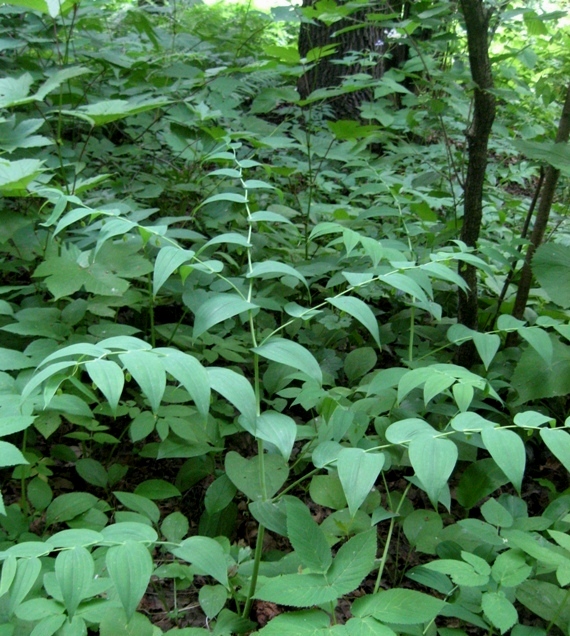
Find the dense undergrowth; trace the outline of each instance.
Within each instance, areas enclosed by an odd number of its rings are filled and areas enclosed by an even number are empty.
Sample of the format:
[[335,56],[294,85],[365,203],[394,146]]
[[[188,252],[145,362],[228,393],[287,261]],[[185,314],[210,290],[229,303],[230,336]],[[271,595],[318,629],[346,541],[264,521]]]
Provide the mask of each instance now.
[[[568,408],[570,377],[567,193],[561,183],[546,245],[535,256],[536,277],[523,322],[510,316],[524,241],[521,233],[543,162],[554,162],[566,175],[565,148],[552,146],[567,69],[567,33],[555,25],[561,14],[539,15],[527,7],[510,6],[497,18],[492,49],[499,110],[491,142],[480,246],[476,252],[459,241],[472,86],[459,14],[453,3],[417,3],[408,22],[385,21],[392,38],[406,40],[419,25],[432,36],[415,40],[407,64],[376,81],[374,101],[363,107],[363,122],[333,121],[321,91],[300,102],[295,83],[312,59],[300,60],[295,44],[300,11],[283,6],[267,16],[244,6],[207,8],[182,2],[129,4],[41,0],[25,0],[0,5],[3,76],[0,80],[0,268],[0,464],[3,468],[0,526],[0,636],[237,634],[358,636],[570,633],[570,446]],[[456,269],[461,261],[479,268],[480,313],[478,333],[456,323],[457,290],[466,286]],[[481,360],[470,370],[453,363],[457,346],[472,340]],[[322,2],[320,16],[334,21],[335,4]],[[345,93],[369,77],[348,78]],[[517,334],[516,346],[505,346],[508,334]]]

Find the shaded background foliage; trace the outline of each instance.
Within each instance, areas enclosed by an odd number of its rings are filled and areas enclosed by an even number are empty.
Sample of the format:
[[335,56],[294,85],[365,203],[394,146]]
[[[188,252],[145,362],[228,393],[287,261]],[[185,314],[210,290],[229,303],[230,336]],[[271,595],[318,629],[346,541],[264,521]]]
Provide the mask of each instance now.
[[[474,1],[406,3],[401,5],[320,2],[274,9],[271,15],[239,5],[209,8],[197,3],[59,3],[31,0],[0,6],[4,76],[0,80],[0,190],[2,201],[0,316],[0,444],[4,500],[1,521],[0,627],[8,634],[201,634],[205,633],[322,634],[511,633],[517,636],[567,630],[570,437],[567,432],[570,368],[568,312],[570,301],[565,179],[569,163],[564,137],[555,138],[568,74],[564,13],[511,2],[498,8]],[[535,281],[516,316],[511,315],[527,244],[522,228],[528,226],[542,167],[563,177],[551,184],[546,239],[531,261]],[[467,10],[484,11],[478,46],[489,57],[492,85],[476,77]],[[469,290],[457,268],[471,267],[469,320],[457,315],[457,297]],[[466,237],[472,170],[476,175],[477,233]],[[458,348],[471,344],[464,366],[456,364]],[[489,145],[476,130],[486,116]],[[475,140],[482,163],[472,168]],[[499,104],[492,128],[490,103]]]

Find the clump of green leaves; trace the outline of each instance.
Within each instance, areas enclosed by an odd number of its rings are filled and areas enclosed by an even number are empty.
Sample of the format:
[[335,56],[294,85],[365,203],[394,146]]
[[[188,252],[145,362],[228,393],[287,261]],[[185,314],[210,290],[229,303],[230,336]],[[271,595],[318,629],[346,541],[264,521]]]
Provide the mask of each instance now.
[[[443,62],[441,39],[422,41],[404,68],[377,81],[375,103],[364,106],[370,123],[328,122],[319,92],[301,103],[293,82],[315,58],[300,59],[293,42],[264,15],[240,7],[62,4],[30,0],[25,9],[9,2],[0,15],[10,76],[0,80],[0,190],[4,205],[0,250],[5,283],[0,292],[0,458],[5,477],[0,523],[0,621],[9,633],[52,636],[146,634],[331,634],[448,634],[479,630],[525,636],[567,629],[570,502],[562,484],[538,478],[542,500],[531,512],[525,498],[529,453],[544,453],[559,471],[570,471],[570,422],[562,402],[568,393],[568,304],[554,282],[552,252],[537,253],[535,311],[516,321],[495,300],[518,245],[515,229],[526,202],[502,191],[504,184],[527,186],[535,168],[509,163],[508,134],[503,134],[488,172],[493,185],[485,211],[486,234],[478,254],[457,240],[462,133],[469,104],[461,39],[449,43],[458,64],[449,69]],[[461,262],[480,271],[484,328],[477,332],[456,324],[455,296],[466,284],[456,271]],[[149,584],[159,591],[171,622],[166,628],[141,608]],[[470,370],[453,364],[455,347],[472,340],[481,362]],[[272,603],[290,608],[263,625],[255,622],[253,608]],[[198,628],[177,601],[188,592],[203,621]],[[437,16],[421,6],[416,17],[435,30]],[[399,38],[411,38],[414,28],[394,22]],[[340,600],[350,603],[350,619],[337,615]],[[522,345],[505,349],[506,337],[517,333]],[[335,7],[322,7],[323,19],[335,21]],[[395,556],[405,547],[413,568]],[[369,149],[379,141],[386,146],[380,157]],[[452,19],[448,5],[440,6],[446,25]],[[503,201],[516,219],[505,224]],[[417,78],[428,66],[433,84]],[[16,16],[24,22],[12,41]],[[565,267],[560,244],[555,265]]]

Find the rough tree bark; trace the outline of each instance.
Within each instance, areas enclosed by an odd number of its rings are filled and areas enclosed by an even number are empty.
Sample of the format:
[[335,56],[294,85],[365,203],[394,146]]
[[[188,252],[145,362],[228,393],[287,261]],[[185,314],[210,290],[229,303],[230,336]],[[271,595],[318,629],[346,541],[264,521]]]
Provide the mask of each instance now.
[[[298,46],[299,54],[304,58],[311,49],[333,44],[338,45],[333,55],[323,57],[301,77],[298,83],[298,89],[303,100],[315,89],[337,87],[342,84],[344,77],[361,73],[369,74],[374,79],[380,78],[388,68],[398,63],[402,53],[402,46],[390,47],[390,56],[386,57],[389,49],[386,36],[386,32],[381,23],[367,22],[368,14],[381,12],[378,6],[371,5],[353,12],[345,18],[328,25],[319,20],[302,22],[299,34]],[[337,119],[360,119],[360,104],[373,99],[373,89],[362,89],[335,97],[329,101]],[[341,63],[342,59],[351,54],[367,54],[377,63],[370,65],[363,65],[357,61],[353,63]],[[400,15],[407,10],[407,3],[403,0],[397,0],[385,3],[385,13],[396,13]],[[318,0],[303,0],[303,7],[312,7]],[[339,5],[345,4],[348,0],[338,0]]]
[[[531,264],[534,253],[542,242],[546,229],[560,171],[548,164],[545,170],[544,181],[539,205],[524,263],[522,268],[512,315],[518,319],[522,318],[527,303],[532,281],[532,273]],[[568,142],[570,135],[570,85],[568,85],[564,104],[555,141],[560,144]]]
[[[475,87],[474,92],[474,105],[472,122],[466,133],[468,148],[468,166],[464,189],[464,215],[460,238],[470,247],[475,247],[479,237],[482,218],[483,189],[487,164],[488,142],[495,115],[495,98],[491,91],[494,85],[489,56],[489,21],[493,10],[483,5],[483,0],[460,0],[461,9],[464,17],[467,34],[470,68]],[[466,263],[460,263],[459,272],[469,286],[468,292],[459,292],[458,315],[458,322],[472,329],[477,329],[478,318],[477,272],[475,267]],[[470,341],[459,348],[456,359],[458,364],[469,367],[474,363],[476,354],[474,344]]]

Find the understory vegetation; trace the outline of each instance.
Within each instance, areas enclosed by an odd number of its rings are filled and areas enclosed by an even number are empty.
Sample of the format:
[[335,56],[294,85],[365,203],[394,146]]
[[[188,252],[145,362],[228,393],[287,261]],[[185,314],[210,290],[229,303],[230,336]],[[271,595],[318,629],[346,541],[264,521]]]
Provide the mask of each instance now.
[[[414,2],[405,20],[380,3],[370,19],[383,26],[387,42],[409,46],[408,60],[374,80],[365,70],[378,62],[379,51],[360,51],[361,72],[300,99],[298,79],[334,46],[299,56],[297,38],[301,19],[333,24],[364,4],[321,0],[313,7],[282,6],[264,14],[248,5],[84,0],[12,0],[0,4],[0,437],[1,490],[0,511],[0,636],[185,636],[247,634],[266,636],[433,636],[570,634],[570,226],[568,220],[570,153],[557,135],[570,73],[569,36],[562,5],[548,10],[530,2],[501,2],[488,24],[496,113],[489,142],[480,238],[475,248],[460,240],[474,92],[462,12],[452,0]],[[543,243],[532,257],[532,283],[521,319],[512,313],[544,174],[549,168],[560,172]],[[476,267],[478,288],[477,330],[458,321],[458,293],[468,291],[460,267]],[[333,118],[332,101],[366,88],[359,121]],[[468,342],[476,354],[474,365],[459,365],[458,350]]]

